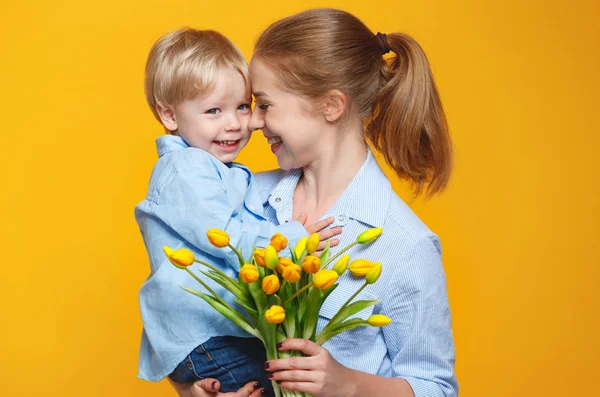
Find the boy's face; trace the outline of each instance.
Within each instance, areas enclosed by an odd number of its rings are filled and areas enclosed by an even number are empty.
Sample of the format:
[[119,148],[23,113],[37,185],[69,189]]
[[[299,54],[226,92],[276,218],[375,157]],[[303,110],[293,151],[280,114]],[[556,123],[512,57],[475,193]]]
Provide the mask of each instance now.
[[241,149],[248,143],[251,133],[248,127],[248,122],[251,115],[251,99],[247,94],[246,86],[243,77],[238,73],[231,75],[220,73],[217,77],[212,91],[207,95],[191,100],[187,100],[172,109],[172,126],[164,124],[169,130],[174,131],[186,141],[190,146],[202,149],[208,152],[224,163],[232,162],[237,156]]

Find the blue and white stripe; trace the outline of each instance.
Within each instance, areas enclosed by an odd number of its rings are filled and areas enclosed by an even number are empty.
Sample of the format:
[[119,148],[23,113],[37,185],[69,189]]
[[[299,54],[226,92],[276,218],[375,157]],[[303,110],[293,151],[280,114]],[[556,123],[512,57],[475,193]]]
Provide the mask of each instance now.
[[[372,227],[383,227],[384,231],[378,240],[366,246],[357,246],[349,251],[352,259],[363,258],[383,263],[383,268],[380,280],[364,289],[357,299],[381,298],[383,302],[358,314],[363,319],[374,313],[381,313],[391,318],[393,322],[384,328],[361,327],[336,336],[324,345],[338,362],[350,368],[387,377],[402,377],[408,381],[417,397],[453,397],[458,395],[458,387],[454,369],[455,356],[445,275],[441,261],[441,249],[438,237],[427,228],[412,211],[393,191],[389,181],[369,150],[367,159],[349,186],[333,207],[322,217],[335,216],[335,222],[332,226],[343,226],[340,245],[332,249],[332,254],[353,242],[357,235]],[[299,168],[287,172],[278,170],[255,174],[264,204],[264,216],[276,225],[291,221],[294,190],[302,172]],[[322,329],[339,307],[365,282],[347,273],[340,278],[338,287],[325,302],[321,310],[318,330]]]

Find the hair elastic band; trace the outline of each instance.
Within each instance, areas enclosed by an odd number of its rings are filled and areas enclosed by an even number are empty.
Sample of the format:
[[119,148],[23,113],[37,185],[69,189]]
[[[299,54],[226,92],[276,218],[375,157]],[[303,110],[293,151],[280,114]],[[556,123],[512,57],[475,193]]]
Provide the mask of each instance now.
[[379,45],[384,55],[390,52],[391,50],[387,39],[387,35],[379,32],[376,34]]

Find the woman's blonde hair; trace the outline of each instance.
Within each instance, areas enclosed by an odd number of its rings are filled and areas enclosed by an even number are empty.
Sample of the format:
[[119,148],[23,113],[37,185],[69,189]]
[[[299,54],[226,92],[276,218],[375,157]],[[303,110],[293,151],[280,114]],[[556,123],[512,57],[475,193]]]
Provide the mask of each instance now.
[[209,30],[198,30],[190,28],[183,28],[164,35],[157,40],[151,49],[147,59],[145,71],[145,93],[147,101],[156,118],[161,121],[156,107],[176,106],[182,102],[209,93],[212,88],[219,73],[239,73],[243,76],[248,94],[250,97],[250,83],[247,62],[239,48],[223,35],[215,31]]
[[[447,185],[452,171],[452,147],[447,124],[442,106],[425,53],[414,39],[403,33],[389,33],[386,38],[373,34],[359,19],[347,12],[334,9],[314,9],[299,13],[276,22],[267,28],[259,38],[255,47],[254,56],[260,59],[276,72],[282,86],[287,90],[315,99],[320,98],[333,89],[340,90],[349,97],[352,108],[364,124],[365,136],[382,155],[398,176],[412,182],[416,195],[427,189],[428,196],[441,192]],[[384,58],[384,53],[388,48],[394,53]]]

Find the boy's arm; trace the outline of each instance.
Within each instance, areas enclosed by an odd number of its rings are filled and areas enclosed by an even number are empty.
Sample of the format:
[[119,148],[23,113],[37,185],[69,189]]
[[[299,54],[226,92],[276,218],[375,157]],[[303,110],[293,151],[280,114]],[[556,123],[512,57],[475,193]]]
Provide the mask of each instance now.
[[[230,244],[235,247],[265,246],[269,243],[272,235],[279,232],[286,236],[292,244],[308,233],[300,222],[291,222],[278,226],[264,220],[256,219],[256,221],[242,222],[234,217],[236,210],[229,202],[224,182],[215,177],[208,176],[198,168],[190,167],[177,170],[173,176],[161,189],[155,201],[146,200],[136,207],[136,218],[141,226],[144,222],[144,218],[149,217],[155,218],[158,222],[151,222],[155,225],[163,225],[189,244],[206,253],[226,260],[237,268],[238,261],[237,256],[230,249],[214,247],[208,240],[206,234],[209,229],[216,228],[227,232],[230,237]],[[153,236],[145,235],[146,241],[154,241]],[[152,230],[147,230],[146,234],[153,234]],[[242,252],[246,257],[249,252]]]

